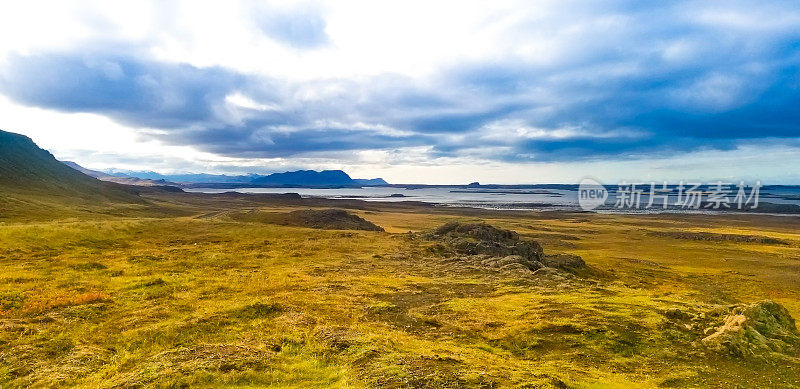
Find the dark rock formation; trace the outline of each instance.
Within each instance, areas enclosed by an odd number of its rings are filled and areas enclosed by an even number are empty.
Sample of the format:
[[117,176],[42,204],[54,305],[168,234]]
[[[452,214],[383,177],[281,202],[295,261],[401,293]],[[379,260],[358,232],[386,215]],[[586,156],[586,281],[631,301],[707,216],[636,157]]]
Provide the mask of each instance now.
[[476,266],[507,271],[530,273],[542,268],[551,268],[560,270],[575,271],[585,267],[585,263],[580,257],[565,254],[551,255],[545,255],[540,244],[534,241],[521,239],[516,232],[498,228],[485,223],[466,223],[450,222],[425,235],[428,240],[436,241],[438,243],[430,250],[435,253],[464,256],[463,262]]
[[299,210],[276,216],[274,222],[278,224],[320,229],[364,230],[369,231],[384,231],[384,229],[358,216],[341,209],[336,209],[310,210]]
[[541,262],[543,255],[542,247],[537,242],[520,240],[518,234],[512,231],[497,228],[485,223],[462,223],[452,222],[439,227],[431,234],[432,238],[443,242],[450,246],[457,254],[476,255],[483,254],[495,257],[503,257],[513,255],[517,255],[529,261]]

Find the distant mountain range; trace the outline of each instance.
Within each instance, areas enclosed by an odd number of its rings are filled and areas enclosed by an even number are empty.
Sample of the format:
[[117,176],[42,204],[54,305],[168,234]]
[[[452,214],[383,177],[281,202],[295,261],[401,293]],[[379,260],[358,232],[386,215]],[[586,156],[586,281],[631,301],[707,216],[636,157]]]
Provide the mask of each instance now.
[[11,218],[32,219],[40,218],[47,219],[57,214],[62,216],[84,212],[114,212],[118,214],[134,214],[154,205],[148,195],[169,192],[182,192],[181,187],[193,186],[246,187],[348,187],[367,185],[387,185],[383,179],[361,180],[353,179],[340,170],[317,171],[304,170],[266,175],[233,176],[200,174],[186,175],[158,175],[150,173],[137,177],[129,173],[108,173],[84,168],[76,163],[59,161],[49,152],[39,147],[27,136],[0,130],[0,221]]
[[149,171],[105,172],[87,169],[71,161],[63,162],[73,168],[101,180],[134,185],[156,186],[169,185],[185,187],[212,187],[229,188],[253,186],[258,187],[345,187],[368,186],[380,186],[389,185],[386,181],[380,178],[370,179],[353,179],[346,173],[340,170],[325,170],[321,171],[307,170],[302,170],[264,175],[253,174],[245,175],[220,175],[196,173],[192,174],[179,174],[165,175]]
[[134,177],[113,175],[98,171],[85,168],[72,161],[61,161],[66,165],[85,174],[103,181],[113,182],[127,185],[150,186],[180,186],[179,184],[161,179],[145,179]]
[[290,185],[338,186],[346,186],[357,185],[351,177],[341,170],[326,170],[318,172],[313,170],[299,170],[297,171],[281,173],[274,173],[266,176],[253,179],[251,183],[256,184],[277,185],[281,186]]
[[224,188],[247,187],[349,187],[390,185],[382,178],[368,179],[354,179],[341,170],[302,170],[264,175],[253,174],[245,175],[184,174],[163,175],[153,172],[105,172],[88,169],[72,161],[58,161],[48,152],[40,148],[28,137],[18,134],[0,130],[0,185],[17,190],[31,190],[38,189],[53,190],[57,193],[70,192],[91,197],[106,196],[126,197],[126,193],[135,196],[135,190],[122,186],[104,185],[104,182],[129,185],[156,187],[215,187]]

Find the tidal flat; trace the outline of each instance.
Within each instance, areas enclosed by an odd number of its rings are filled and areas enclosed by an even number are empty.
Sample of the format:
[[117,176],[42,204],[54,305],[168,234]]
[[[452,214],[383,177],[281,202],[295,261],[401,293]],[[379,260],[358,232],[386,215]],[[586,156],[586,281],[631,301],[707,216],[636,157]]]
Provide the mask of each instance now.
[[[63,207],[63,212],[37,212],[35,203],[17,213],[9,202],[0,221],[0,387],[388,387],[392,388],[521,387],[800,387],[800,335],[792,318],[800,317],[800,219],[788,216],[744,215],[607,215],[594,213],[497,211],[435,207],[409,203],[393,204],[234,194],[204,194],[143,193],[149,205]],[[347,222],[329,226],[306,211],[333,209],[347,210]],[[325,211],[325,217],[336,217],[341,211]],[[458,227],[438,231],[447,222]]]

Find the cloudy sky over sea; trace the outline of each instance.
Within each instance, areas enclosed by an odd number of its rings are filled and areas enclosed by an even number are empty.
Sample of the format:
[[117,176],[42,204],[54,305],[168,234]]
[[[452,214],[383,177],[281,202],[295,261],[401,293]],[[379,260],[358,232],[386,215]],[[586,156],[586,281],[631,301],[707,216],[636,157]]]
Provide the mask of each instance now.
[[800,7],[796,2],[730,1],[718,2],[562,1],[471,1],[201,2],[7,2],[0,7],[0,129],[27,134],[58,157],[98,169],[113,168],[164,172],[259,173],[305,168],[342,169],[356,177],[379,177],[401,183],[462,183],[473,181],[500,183],[578,182],[586,174],[606,180],[759,179],[768,183],[798,183],[800,159]]

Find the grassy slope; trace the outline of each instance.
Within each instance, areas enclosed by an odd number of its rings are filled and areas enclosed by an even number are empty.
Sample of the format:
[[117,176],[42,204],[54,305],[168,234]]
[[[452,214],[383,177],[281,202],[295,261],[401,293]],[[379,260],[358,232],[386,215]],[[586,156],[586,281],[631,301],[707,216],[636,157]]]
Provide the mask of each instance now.
[[[83,214],[67,220],[40,222],[5,221],[0,226],[0,386],[76,384],[89,387],[129,386],[137,384],[211,386],[343,387],[568,386],[582,387],[692,385],[729,386],[739,382],[753,387],[799,385],[797,366],[754,364],[703,351],[683,332],[667,325],[660,312],[671,307],[701,310],[712,305],[772,298],[800,317],[800,235],[796,218],[682,216],[677,217],[491,213],[472,211],[410,210],[374,205],[358,213],[389,232],[325,231],[241,221],[229,214],[244,208],[286,212],[293,205],[273,206],[231,198],[163,196],[153,201],[177,215],[188,213],[194,203],[194,216],[134,217]],[[430,228],[455,218],[478,218],[540,240],[548,252],[580,253],[597,272],[593,277],[556,280],[519,277],[455,266],[427,253],[422,242],[409,240],[402,232]],[[661,231],[701,231],[763,235],[786,240],[790,245],[683,240],[652,234]]]
[[87,211],[107,211],[111,208],[117,208],[121,210],[141,208],[146,204],[139,196],[137,190],[133,187],[100,181],[69,167],[58,161],[48,152],[40,148],[28,137],[0,130],[0,219],[52,219],[55,211],[60,216],[67,214],[80,214]]

